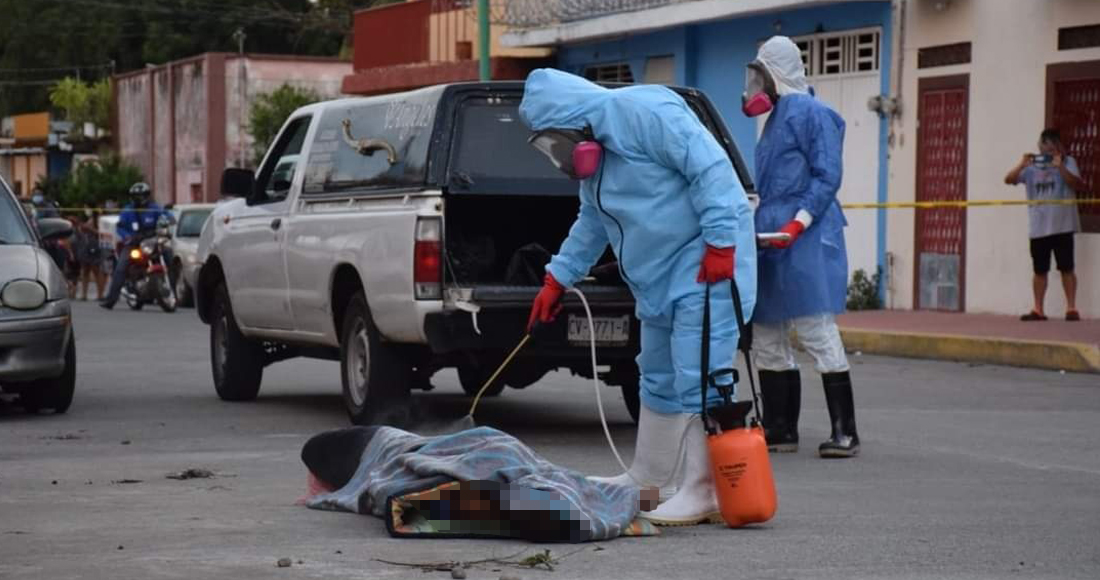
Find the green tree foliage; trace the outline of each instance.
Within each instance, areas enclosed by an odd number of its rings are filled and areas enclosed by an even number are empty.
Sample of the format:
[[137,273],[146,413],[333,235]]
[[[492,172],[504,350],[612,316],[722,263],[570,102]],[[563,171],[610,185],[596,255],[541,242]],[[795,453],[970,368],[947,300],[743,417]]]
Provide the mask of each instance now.
[[103,79],[113,72],[125,72],[210,51],[237,52],[240,46],[233,33],[241,29],[244,34],[244,51],[258,53],[336,56],[349,44],[354,10],[403,0],[200,0],[0,0],[0,116],[44,110],[50,106],[49,89],[67,75],[86,81]]
[[249,112],[248,134],[254,139],[253,149],[254,163],[258,165],[267,149],[274,140],[287,118],[298,108],[321,100],[320,94],[310,89],[295,87],[288,84],[283,84],[273,92],[258,96]]
[[853,274],[852,279],[847,290],[847,310],[876,310],[882,307],[879,297],[880,275],[879,270],[872,276],[868,276],[864,270],[858,268]]
[[60,204],[64,207],[100,206],[110,199],[121,203],[125,202],[128,190],[134,183],[145,180],[142,171],[114,155],[102,156],[98,161],[86,162],[75,168],[58,186],[58,196]]
[[52,104],[63,111],[65,120],[73,122],[78,132],[82,132],[84,123],[92,123],[101,128],[105,128],[108,124],[111,93],[110,81],[106,78],[93,83],[85,83],[73,77],[67,77],[50,89],[49,96]]

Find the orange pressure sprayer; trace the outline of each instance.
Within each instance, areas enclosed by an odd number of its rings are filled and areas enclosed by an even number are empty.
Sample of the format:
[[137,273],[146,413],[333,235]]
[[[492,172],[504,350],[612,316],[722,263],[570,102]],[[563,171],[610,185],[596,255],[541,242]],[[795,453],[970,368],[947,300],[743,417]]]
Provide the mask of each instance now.
[[[701,359],[703,423],[707,433],[707,441],[720,512],[725,522],[731,527],[740,527],[747,524],[766,522],[774,516],[777,508],[777,497],[764,434],[760,419],[758,398],[755,386],[748,345],[751,339],[747,334],[737,285],[733,281],[733,299],[741,340],[741,349],[745,358],[753,397],[751,401],[736,402],[732,400],[733,389],[739,374],[735,368],[722,369],[709,374],[710,320],[710,285],[707,286],[704,313]],[[721,404],[707,408],[707,387],[714,387],[724,399]],[[719,379],[727,376],[732,379],[728,385],[719,385]],[[747,421],[749,411],[754,411],[754,416]]]

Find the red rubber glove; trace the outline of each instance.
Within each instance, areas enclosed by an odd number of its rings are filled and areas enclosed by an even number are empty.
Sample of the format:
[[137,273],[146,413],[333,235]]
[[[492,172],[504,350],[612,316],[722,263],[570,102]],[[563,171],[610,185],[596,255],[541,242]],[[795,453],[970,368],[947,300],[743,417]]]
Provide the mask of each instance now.
[[805,230],[805,226],[798,220],[792,220],[778,230],[781,233],[786,233],[790,235],[790,240],[774,240],[771,247],[782,249],[789,248],[803,231]]
[[723,248],[712,247],[708,243],[697,278],[697,282],[711,284],[734,278],[735,247]]
[[566,289],[548,272],[544,280],[544,285],[535,298],[529,318],[527,329],[529,333],[537,322],[545,323],[552,322],[561,309],[560,300]]

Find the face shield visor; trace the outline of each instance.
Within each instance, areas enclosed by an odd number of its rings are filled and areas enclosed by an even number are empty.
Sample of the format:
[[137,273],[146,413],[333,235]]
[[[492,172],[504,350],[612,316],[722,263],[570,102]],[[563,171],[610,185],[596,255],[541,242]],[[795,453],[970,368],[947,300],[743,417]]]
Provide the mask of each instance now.
[[534,133],[527,142],[547,157],[557,169],[573,179],[582,180],[594,175],[598,169],[602,152],[602,148],[593,138],[589,131],[561,129],[548,129]]
[[743,112],[746,116],[753,117],[761,115],[770,111],[778,99],[774,82],[764,66],[758,60],[746,66],[745,91],[742,97]]

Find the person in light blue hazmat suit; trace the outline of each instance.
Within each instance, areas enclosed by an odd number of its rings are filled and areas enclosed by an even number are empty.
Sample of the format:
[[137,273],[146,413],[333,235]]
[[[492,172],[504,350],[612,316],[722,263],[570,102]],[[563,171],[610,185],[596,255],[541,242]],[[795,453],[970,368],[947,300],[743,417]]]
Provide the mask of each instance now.
[[[608,89],[562,71],[540,69],[529,74],[519,114],[534,133],[530,141],[564,172],[580,181],[580,213],[558,252],[548,266],[544,285],[532,308],[530,323],[552,321],[562,294],[584,278],[609,244],[617,257],[621,275],[636,299],[636,313],[641,322],[641,352],[637,359],[641,377],[641,407],[634,461],[627,473],[600,481],[643,487],[662,487],[668,500],[653,511],[641,515],[660,525],[691,525],[720,519],[704,431],[700,417],[702,399],[700,382],[703,309],[707,284],[711,284],[711,367],[708,372],[733,367],[739,334],[729,281],[735,277],[746,318],[750,316],[755,302],[756,255],[752,210],[728,155],[684,100],[669,88],[645,85]],[[683,448],[682,486],[672,495],[670,483],[678,473]]]
[[818,447],[821,457],[851,457],[859,453],[849,366],[834,316],[845,309],[848,267],[843,229],[846,223],[836,196],[842,179],[842,158],[845,124],[841,117],[812,94],[805,77],[801,51],[789,38],[776,36],[760,47],[756,60],[748,65],[743,110],[750,117],[770,112],[755,152],[756,185],[760,198],[754,221],[759,232],[785,234],[785,239],[763,242],[759,254],[759,299],[754,316],[754,348],[764,402],[764,428],[770,451],[797,452],[801,381],[789,336],[794,329],[803,347],[812,355],[822,379],[832,426],[831,437]]

